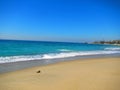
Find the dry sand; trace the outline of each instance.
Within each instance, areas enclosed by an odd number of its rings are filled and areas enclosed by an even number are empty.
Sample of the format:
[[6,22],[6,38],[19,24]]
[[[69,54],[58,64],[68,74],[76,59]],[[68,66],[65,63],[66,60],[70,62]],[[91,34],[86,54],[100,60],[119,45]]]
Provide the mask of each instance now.
[[[120,90],[120,58],[116,58],[118,57],[114,58],[105,58],[87,59],[79,60],[63,62],[58,63],[45,66],[38,67],[34,67],[27,69],[17,71],[1,74],[0,75],[0,90]],[[39,70],[41,70],[41,73],[35,73]]]

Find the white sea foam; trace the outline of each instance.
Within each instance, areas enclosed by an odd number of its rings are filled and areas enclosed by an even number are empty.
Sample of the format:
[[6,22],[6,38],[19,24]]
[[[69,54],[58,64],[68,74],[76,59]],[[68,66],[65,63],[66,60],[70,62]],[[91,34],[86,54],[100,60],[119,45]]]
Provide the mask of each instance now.
[[83,52],[66,52],[62,53],[50,54],[36,55],[32,55],[22,56],[14,56],[4,57],[0,57],[0,63],[4,63],[15,62],[22,61],[37,60],[50,59],[65,58],[69,57],[82,56],[92,55],[96,55],[103,54],[101,55],[106,54],[111,54],[120,53],[120,51],[85,51]]
[[120,48],[116,47],[117,48],[111,48],[113,47],[109,48],[105,48],[105,50],[114,50],[112,51],[116,50],[119,50],[120,52]]
[[64,51],[62,52],[66,51],[64,52],[68,51],[72,51],[73,50],[65,49],[57,49],[60,51]]

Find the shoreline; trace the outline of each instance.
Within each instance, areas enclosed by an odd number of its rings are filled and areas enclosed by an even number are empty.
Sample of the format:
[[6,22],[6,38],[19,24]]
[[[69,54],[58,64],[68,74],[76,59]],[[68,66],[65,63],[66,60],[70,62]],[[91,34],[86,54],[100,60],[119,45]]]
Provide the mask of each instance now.
[[55,64],[62,62],[66,62],[78,60],[92,59],[101,58],[107,58],[116,57],[120,57],[120,54],[110,54],[106,55],[95,55],[81,56],[71,57],[67,58],[53,59],[40,60],[36,60],[24,61],[15,62],[7,63],[0,63],[0,74],[9,72],[13,72],[18,70],[27,69],[25,68],[30,68],[38,66],[44,66],[48,65]]
[[[24,69],[18,70],[11,72],[4,73],[0,74],[0,88],[3,90],[19,90],[17,89],[24,90],[118,90],[120,89],[119,85],[120,79],[120,57],[102,57],[100,58],[95,58],[79,59],[68,61],[60,62],[58,63],[41,66],[32,67]],[[40,69],[41,73],[37,73]]]

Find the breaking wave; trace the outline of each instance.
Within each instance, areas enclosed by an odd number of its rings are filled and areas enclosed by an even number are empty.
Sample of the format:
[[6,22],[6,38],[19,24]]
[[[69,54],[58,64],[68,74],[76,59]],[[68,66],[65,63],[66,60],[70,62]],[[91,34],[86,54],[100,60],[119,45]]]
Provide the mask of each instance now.
[[71,51],[73,50],[65,49],[58,49],[59,51],[68,52],[66,51]]
[[120,53],[120,51],[83,51],[79,52],[71,52],[57,53],[46,54],[40,55],[26,55],[16,56],[12,56],[0,57],[0,63],[4,63],[15,62],[22,61],[37,60],[52,59],[63,58],[71,57],[80,56],[95,55],[97,55],[101,54],[99,55],[107,54],[111,54]]
[[120,48],[116,47],[117,48],[105,48],[105,50],[110,50],[114,51],[115,50],[120,51]]

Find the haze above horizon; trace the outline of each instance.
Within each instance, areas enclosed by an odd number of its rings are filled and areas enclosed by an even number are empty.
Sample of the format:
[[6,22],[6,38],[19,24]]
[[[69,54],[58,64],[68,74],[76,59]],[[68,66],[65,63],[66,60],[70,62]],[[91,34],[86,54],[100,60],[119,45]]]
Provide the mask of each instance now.
[[111,40],[120,39],[120,1],[118,0],[0,0],[0,39],[9,39],[24,40],[53,41],[75,42],[89,42],[99,40]]

